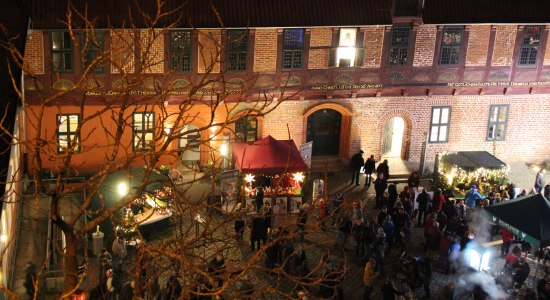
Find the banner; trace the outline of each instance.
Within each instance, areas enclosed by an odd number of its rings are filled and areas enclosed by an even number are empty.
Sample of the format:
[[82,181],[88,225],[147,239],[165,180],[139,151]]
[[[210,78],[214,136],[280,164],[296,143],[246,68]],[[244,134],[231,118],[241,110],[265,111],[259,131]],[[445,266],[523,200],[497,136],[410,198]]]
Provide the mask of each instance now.
[[313,148],[313,141],[309,142],[308,142],[301,145],[299,151],[302,158],[305,164],[307,165],[308,169],[311,169],[312,150]]

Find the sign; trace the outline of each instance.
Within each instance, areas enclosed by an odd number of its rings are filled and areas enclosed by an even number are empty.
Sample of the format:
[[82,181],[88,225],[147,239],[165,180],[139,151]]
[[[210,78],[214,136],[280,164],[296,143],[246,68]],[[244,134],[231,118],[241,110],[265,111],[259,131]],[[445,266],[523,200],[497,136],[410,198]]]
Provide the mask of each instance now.
[[221,194],[222,209],[227,212],[233,211],[235,207],[239,200],[239,188],[238,184],[239,170],[230,170],[221,173]]
[[301,145],[299,151],[302,158],[306,165],[307,165],[308,169],[311,169],[311,164],[313,145],[313,141],[312,141]]
[[537,247],[541,246],[540,245],[540,241],[527,234],[526,233],[519,230],[506,222],[503,221],[496,217],[491,215],[491,221],[496,224],[509,231],[513,234],[519,239],[526,241],[532,244]]

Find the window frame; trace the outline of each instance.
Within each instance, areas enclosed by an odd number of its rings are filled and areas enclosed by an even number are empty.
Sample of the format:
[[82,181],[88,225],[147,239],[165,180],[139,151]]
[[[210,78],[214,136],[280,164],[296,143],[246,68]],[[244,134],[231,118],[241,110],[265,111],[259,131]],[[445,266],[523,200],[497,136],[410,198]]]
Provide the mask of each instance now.
[[[149,152],[154,151],[155,147],[155,113],[152,111],[148,111],[144,112],[134,112],[132,115],[132,148],[134,152]],[[136,115],[142,115],[143,129],[136,129]],[[151,144],[149,148],[145,144],[146,140],[146,136],[149,132],[152,134]],[[138,145],[136,143],[136,139],[139,135]],[[146,123],[148,126],[150,122],[151,127],[146,126]],[[147,119],[147,123],[144,121]],[[141,144],[140,141],[144,141]],[[147,117],[145,116],[150,115]]]
[[[390,41],[388,51],[388,67],[401,67],[409,65],[409,54],[410,44],[412,29],[410,26],[402,25],[397,26],[393,26],[390,35]],[[407,29],[406,41],[406,45],[395,45],[396,41],[394,39],[394,33],[396,33],[396,30],[400,30],[403,29]],[[405,63],[395,63],[397,64],[392,63],[392,50],[398,50],[398,58],[403,51],[405,54]]]
[[[438,60],[440,65],[445,66],[458,66],[461,62],[461,49],[464,43],[464,34],[465,30],[464,26],[444,26],[441,35],[441,42],[439,56]],[[454,30],[460,30],[460,42],[456,43],[451,40],[451,43],[447,44],[445,42],[445,38],[446,34],[452,34]],[[448,50],[449,56],[448,61],[444,61],[443,56]],[[452,57],[457,57],[455,62]],[[453,50],[457,53],[453,56]]]
[[[439,143],[447,143],[449,139],[449,135],[451,122],[451,106],[432,106],[432,112],[430,118],[430,128],[428,138],[428,142],[432,144]],[[442,123],[441,120],[442,113],[441,112],[445,109],[449,110],[448,111],[447,123]],[[445,140],[440,140],[440,134],[442,126],[446,126]],[[438,123],[434,123],[434,114],[435,110],[439,110],[439,118]],[[432,140],[433,127],[437,127],[437,136],[436,140]]]
[[[248,54],[249,34],[248,30],[244,29],[240,29],[236,30],[227,30],[226,57],[226,70],[233,72],[243,72],[247,71],[248,67]],[[233,36],[233,35],[241,34],[239,37]],[[235,62],[231,61],[235,60]]]
[[[303,68],[304,56],[304,47],[305,29],[301,28],[288,28],[283,30],[283,43],[282,41],[283,46],[281,62],[281,68],[284,70],[295,70]],[[291,39],[291,32],[300,33],[301,45],[299,46],[289,46],[287,43],[287,34],[289,34],[288,39],[296,44],[296,42]],[[286,54],[289,54],[290,58],[290,63],[291,67],[285,67],[285,62]],[[299,56],[299,66],[296,62],[298,59]]]
[[[193,30],[170,30],[169,33],[169,53],[170,57],[169,64],[170,71],[173,71],[179,73],[191,73],[193,66],[192,67],[193,59]],[[188,45],[182,45],[182,49],[178,49],[174,42],[174,37],[178,32],[184,36],[188,36]],[[181,67],[178,69],[174,67],[174,56],[181,55],[180,59],[181,59],[180,63]],[[184,68],[185,64],[184,63],[186,54],[188,57],[188,68]],[[187,44],[187,40],[182,43]]]
[[[538,64],[542,35],[545,29],[541,26],[525,26],[522,31],[520,47],[517,60],[518,62],[518,66],[525,66],[523,67],[535,66]],[[539,29],[538,35],[538,39],[535,46],[529,43],[525,43],[527,38],[528,32],[526,32],[531,29]],[[526,56],[526,61],[522,63],[523,53],[526,49],[528,52]],[[534,58],[533,62],[531,59],[533,55],[532,52],[533,49],[535,51]],[[532,61],[532,63],[529,62]]]
[[[258,139],[258,124],[259,126],[258,118],[254,116],[246,116],[235,122],[235,140],[241,142],[251,143],[257,141]],[[254,131],[255,133],[255,138],[253,141],[249,141],[248,138],[249,131]],[[253,128],[249,127],[249,123],[251,119],[254,119],[255,123],[255,127]],[[239,133],[242,133],[243,139],[241,140],[237,137],[239,137]],[[246,126],[238,126],[242,123],[246,124],[244,125]],[[244,131],[239,130],[244,128]]]
[[[486,141],[506,141],[507,122],[508,124],[509,108],[510,108],[509,104],[493,104],[495,105],[490,105],[489,112],[487,130],[486,137]],[[503,129],[501,138],[495,136],[496,128],[503,123]],[[499,118],[500,113],[503,108],[507,109],[506,110],[504,121],[500,121]],[[493,108],[497,108],[496,116],[496,120],[492,122],[491,118],[493,114]],[[490,135],[491,129],[493,127],[492,136]]]
[[[75,68],[74,61],[74,44],[69,30],[56,30],[54,31],[50,31],[50,45],[51,67],[52,71],[60,73],[70,73],[74,72]],[[66,64],[67,60],[65,59],[65,55],[69,54],[70,58],[69,60],[71,67],[70,69],[62,68],[64,69],[56,69],[54,61],[54,54],[61,54],[63,64]],[[60,33],[62,34],[61,38],[61,42],[63,43],[62,49],[54,49],[54,34],[58,34]],[[70,42],[70,45],[69,49],[64,47],[64,43],[65,37],[62,35],[66,33],[67,34]]]
[[[94,40],[88,42],[88,47],[83,50],[82,65],[84,71],[90,64],[87,63],[87,58],[88,54],[93,53],[94,55],[92,61],[94,61],[98,56],[98,52],[100,53],[105,51],[105,41],[106,31],[102,30],[93,30],[95,31],[90,31],[90,35],[95,33],[95,40],[97,41],[97,45]],[[90,71],[95,74],[105,73],[106,69],[105,67],[105,63],[102,63],[95,66],[97,67]],[[86,31],[82,31],[80,35],[80,39],[83,46],[86,40],[86,35],[87,37]],[[98,32],[101,37],[101,41],[98,40]]]
[[[57,146],[57,153],[61,154],[67,151],[62,149],[69,149],[74,139],[70,139],[72,134],[77,141],[77,142],[73,151],[76,152],[81,152],[80,143],[80,137],[77,133],[81,121],[80,114],[56,114],[56,124]],[[64,116],[66,118],[67,126],[67,131],[60,132],[60,125],[64,122],[61,120]],[[77,123],[76,127],[73,132],[71,126],[70,118],[76,116],[77,118]],[[61,138],[62,136],[66,137],[67,147],[62,148],[61,143]]]

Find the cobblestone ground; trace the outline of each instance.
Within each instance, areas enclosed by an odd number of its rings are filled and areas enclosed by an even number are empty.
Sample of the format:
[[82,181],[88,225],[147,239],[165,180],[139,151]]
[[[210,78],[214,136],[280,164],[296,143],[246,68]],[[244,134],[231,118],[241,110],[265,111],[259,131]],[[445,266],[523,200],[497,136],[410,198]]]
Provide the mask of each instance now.
[[[226,249],[224,255],[228,261],[228,268],[236,270],[245,267],[249,267],[249,274],[246,278],[254,289],[262,289],[256,290],[255,299],[285,299],[285,295],[295,295],[298,288],[296,282],[275,273],[267,272],[263,266],[263,254],[252,252],[250,248],[248,227],[244,235],[244,240],[227,239],[227,235],[233,235],[232,221],[222,225],[205,248],[198,248],[197,251],[203,251],[203,256],[207,261],[218,249]],[[321,270],[315,267],[323,255],[329,253],[337,269],[341,267],[345,269],[344,279],[341,285],[344,293],[343,299],[362,299],[364,287],[363,282],[363,271],[365,264],[365,257],[356,257],[354,241],[349,239],[344,250],[335,247],[336,235],[336,228],[330,227],[325,231],[320,230],[318,221],[310,214],[307,229],[311,232],[306,235],[303,246],[308,258],[308,265],[315,275],[320,276]],[[446,275],[438,271],[435,264],[430,287],[434,300],[445,285],[452,281],[458,287],[463,286],[470,287],[474,285],[470,281],[481,282],[484,277],[468,277],[458,274]],[[345,182],[338,183],[339,178],[346,177],[337,175],[333,181],[333,194],[341,191],[345,193],[347,201],[358,199],[364,194],[364,201],[367,213],[375,213],[373,199],[372,188],[365,193],[358,187],[347,187]],[[423,228],[413,228],[412,238],[407,250],[409,255],[423,255]],[[401,253],[395,249],[385,257],[385,268],[387,276],[392,273],[392,266],[397,265]],[[275,218],[278,225],[292,229],[296,221],[296,215],[286,215]],[[498,255],[494,255],[490,272],[497,273],[501,271],[504,261]],[[455,299],[473,299],[468,289],[456,288]],[[306,288],[310,299],[319,299],[319,294],[318,286],[313,285]],[[381,285],[384,279],[380,278],[371,299],[382,299]],[[173,227],[157,235],[154,240],[161,240],[173,234]],[[533,287],[536,264],[531,260],[531,276],[527,283]],[[230,286],[224,294],[229,299],[235,298],[233,292],[238,286]],[[414,290],[416,300],[425,297],[424,289],[420,287]],[[211,216],[219,223],[223,223],[224,216]],[[495,254],[499,253],[500,246],[496,244],[491,248]],[[489,294],[494,295],[502,291],[494,291],[488,290]],[[251,266],[246,266],[251,260],[256,262]],[[403,186],[399,184],[398,191],[402,190]],[[539,267],[539,278],[543,270]],[[499,236],[495,235],[494,240],[499,240]]]

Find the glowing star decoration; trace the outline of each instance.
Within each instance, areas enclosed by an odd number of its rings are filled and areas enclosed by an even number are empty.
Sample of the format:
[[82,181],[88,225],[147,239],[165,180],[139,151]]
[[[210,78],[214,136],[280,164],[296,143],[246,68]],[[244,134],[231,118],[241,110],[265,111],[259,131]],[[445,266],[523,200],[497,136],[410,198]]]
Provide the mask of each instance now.
[[252,174],[246,174],[245,179],[245,181],[249,183],[249,184],[253,182],[254,181],[255,181],[254,177],[256,177]]
[[294,173],[293,176],[293,180],[297,182],[303,182],[304,178],[304,174],[300,172],[296,173]]

